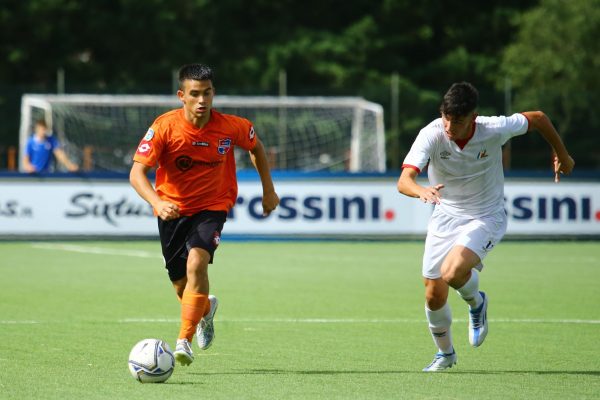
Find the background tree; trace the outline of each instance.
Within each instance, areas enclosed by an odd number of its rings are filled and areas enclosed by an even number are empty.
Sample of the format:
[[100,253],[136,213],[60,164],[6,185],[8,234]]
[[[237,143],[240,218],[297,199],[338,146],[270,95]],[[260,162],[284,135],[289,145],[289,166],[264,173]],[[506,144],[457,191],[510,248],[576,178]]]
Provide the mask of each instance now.
[[[599,166],[600,150],[597,131],[600,124],[600,117],[594,105],[600,104],[600,0],[580,0],[574,1],[552,0],[542,0],[539,6],[517,17],[514,22],[519,31],[515,42],[506,47],[502,61],[502,73],[510,79],[515,90],[513,110],[543,109],[555,123],[564,140],[578,151],[573,156],[578,164]],[[538,137],[522,138],[526,145],[522,148],[529,149],[545,145]],[[532,158],[529,152],[520,156]]]
[[[600,124],[592,110],[598,95],[598,0],[561,1],[557,0],[466,0],[458,2],[395,0],[308,0],[301,2],[289,0],[255,0],[250,3],[242,0],[105,0],[0,0],[0,117],[4,122],[0,127],[0,168],[5,167],[3,147],[17,145],[20,97],[24,93],[52,93],[57,91],[57,70],[65,71],[67,93],[172,93],[172,71],[185,62],[205,62],[215,67],[217,91],[223,94],[277,94],[279,71],[286,70],[289,95],[356,95],[384,104],[386,120],[394,113],[399,116],[400,139],[390,132],[390,145],[400,144],[396,157],[401,157],[421,126],[437,116],[440,97],[453,81],[469,80],[478,87],[482,96],[482,113],[504,114],[503,88],[496,83],[510,76],[517,91],[515,111],[530,104],[549,111],[569,140],[582,130],[590,131]],[[392,75],[398,76],[399,101],[397,109],[391,110],[390,87]],[[584,135],[585,148],[600,148],[588,135],[578,134],[575,146]],[[578,157],[578,165],[598,166],[600,162],[591,155],[587,159]],[[516,160],[515,167],[532,167],[536,157]],[[538,152],[534,145],[526,144],[531,151]]]

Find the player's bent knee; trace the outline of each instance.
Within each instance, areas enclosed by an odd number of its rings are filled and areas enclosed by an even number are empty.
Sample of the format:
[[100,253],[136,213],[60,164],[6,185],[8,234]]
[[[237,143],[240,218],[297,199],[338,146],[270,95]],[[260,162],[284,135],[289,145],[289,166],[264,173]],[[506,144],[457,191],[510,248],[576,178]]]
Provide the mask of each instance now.
[[189,277],[190,274],[197,276],[207,275],[208,271],[208,263],[202,262],[188,262],[187,267],[187,276]]
[[447,301],[448,293],[447,289],[441,288],[426,290],[425,299],[426,305],[428,309],[434,311],[440,309],[445,305]]
[[192,266],[198,266],[207,267],[210,261],[211,257],[209,253],[206,250],[198,248],[192,248],[189,252],[187,261],[187,265],[188,269]]
[[426,296],[426,306],[428,310],[435,311],[441,309],[446,303],[447,302],[447,298],[446,297],[438,296]]
[[457,269],[449,267],[444,268],[444,266],[441,271],[441,277],[443,281],[449,284],[456,279],[458,275],[457,273]]
[[461,286],[468,277],[470,272],[470,268],[458,265],[459,266],[442,266],[441,272],[441,276],[442,280],[452,287],[456,288],[456,284],[457,285]]

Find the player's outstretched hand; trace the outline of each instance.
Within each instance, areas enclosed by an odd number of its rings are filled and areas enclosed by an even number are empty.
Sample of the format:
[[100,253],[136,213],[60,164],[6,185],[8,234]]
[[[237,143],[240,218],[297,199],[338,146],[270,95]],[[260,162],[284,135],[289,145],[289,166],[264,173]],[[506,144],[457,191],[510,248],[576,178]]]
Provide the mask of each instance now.
[[436,204],[440,204],[441,195],[439,191],[444,188],[444,184],[437,184],[437,185],[424,188],[424,189],[419,196],[420,200],[426,203]]
[[554,165],[555,181],[557,184],[560,180],[560,175],[565,174],[567,175],[571,173],[574,167],[575,163],[571,156],[567,154],[567,155],[560,158],[556,155],[554,157]]
[[263,212],[263,216],[265,217],[269,215],[279,204],[280,200],[276,192],[271,192],[269,193],[264,193],[263,196],[262,202]]
[[161,201],[157,204],[156,209],[157,214],[162,220],[166,221],[180,217],[179,211],[179,207],[171,202],[165,201]]

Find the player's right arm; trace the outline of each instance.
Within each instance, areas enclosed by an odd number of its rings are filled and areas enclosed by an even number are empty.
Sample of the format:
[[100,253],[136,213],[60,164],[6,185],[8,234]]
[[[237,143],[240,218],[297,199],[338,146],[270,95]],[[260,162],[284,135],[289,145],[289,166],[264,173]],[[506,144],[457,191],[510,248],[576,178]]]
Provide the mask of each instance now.
[[441,196],[440,191],[444,186],[443,184],[438,184],[434,186],[425,187],[417,183],[416,179],[420,171],[410,167],[404,167],[397,184],[398,191],[403,194],[410,197],[418,198],[425,203],[440,204],[440,200]]
[[30,138],[27,144],[26,152],[23,160],[24,164],[24,168],[26,172],[31,173],[37,172],[36,171],[36,167],[32,164],[31,159],[31,155],[33,152],[32,145],[31,141],[33,140]]
[[29,157],[30,156],[26,154],[24,157],[24,162],[23,167],[24,165],[24,170],[29,173],[33,173],[36,172],[36,168],[35,167],[31,162]]
[[168,220],[180,217],[178,206],[168,201],[165,201],[161,199],[148,179],[147,174],[151,167],[148,166],[136,161],[135,160],[130,171],[130,182],[132,186],[140,196],[152,206],[158,217],[164,220]]
[[417,183],[417,177],[421,171],[430,163],[431,159],[432,150],[435,146],[435,138],[439,136],[435,130],[443,129],[441,125],[441,120],[437,119],[420,131],[404,161],[402,165],[402,172],[398,181],[397,186],[399,192],[409,197],[418,198],[425,203],[440,204],[440,190],[445,186],[441,183],[434,186],[425,187]]

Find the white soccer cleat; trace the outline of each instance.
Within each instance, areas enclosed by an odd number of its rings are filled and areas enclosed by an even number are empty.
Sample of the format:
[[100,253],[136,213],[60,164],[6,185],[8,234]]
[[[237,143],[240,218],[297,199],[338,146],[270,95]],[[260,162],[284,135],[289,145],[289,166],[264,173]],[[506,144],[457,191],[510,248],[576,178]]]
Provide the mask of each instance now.
[[197,326],[196,336],[197,336],[198,345],[200,349],[205,350],[209,348],[215,336],[214,331],[213,319],[218,307],[218,301],[216,297],[210,294],[208,297],[210,304],[210,310],[208,314],[202,318]]
[[487,310],[488,304],[488,298],[484,292],[480,292],[483,299],[482,303],[477,309],[468,311],[470,315],[469,324],[469,342],[473,347],[477,347],[481,345],[485,339],[488,332]]
[[436,353],[435,357],[429,366],[425,367],[422,371],[427,372],[436,372],[444,370],[450,368],[457,363],[457,357],[454,349],[451,354],[447,354],[440,352]]
[[189,365],[194,361],[194,357],[190,342],[186,338],[182,339],[178,339],[176,344],[176,348],[173,354],[175,356],[175,360],[183,366]]

